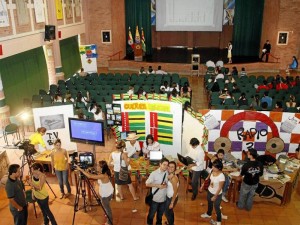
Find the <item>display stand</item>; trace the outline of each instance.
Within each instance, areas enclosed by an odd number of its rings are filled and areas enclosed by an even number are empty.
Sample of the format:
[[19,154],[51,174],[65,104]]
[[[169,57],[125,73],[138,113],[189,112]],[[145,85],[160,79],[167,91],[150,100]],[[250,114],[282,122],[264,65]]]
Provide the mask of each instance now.
[[135,44],[134,49],[134,60],[137,61],[143,61],[143,54],[142,45],[140,44]]
[[200,54],[192,54],[191,59],[191,75],[197,74],[195,75],[199,76],[200,62]]

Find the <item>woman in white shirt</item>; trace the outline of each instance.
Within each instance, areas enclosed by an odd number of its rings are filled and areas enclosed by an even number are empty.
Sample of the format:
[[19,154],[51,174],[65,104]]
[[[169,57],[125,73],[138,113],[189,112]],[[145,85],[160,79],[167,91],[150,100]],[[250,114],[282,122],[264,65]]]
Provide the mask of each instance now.
[[[222,217],[220,206],[222,199],[222,189],[225,181],[225,177],[223,173],[222,174],[223,165],[221,161],[219,160],[215,160],[212,164],[212,171],[208,178],[206,178],[211,180],[210,184],[208,188],[207,194],[208,208],[207,212],[201,215],[202,218],[211,218],[213,207],[214,206],[217,216],[217,221],[216,225],[221,225],[221,221]],[[202,190],[204,186],[204,185],[205,181],[201,187]]]
[[113,196],[114,190],[114,189],[110,180],[111,178],[111,172],[108,166],[106,161],[102,160],[103,161],[99,161],[100,170],[100,174],[95,175],[87,172],[82,169],[76,165],[77,169],[90,179],[96,179],[98,180],[99,188],[99,193],[103,207],[107,216],[107,222],[104,224],[108,224],[111,225],[113,221],[112,215],[112,211],[110,206],[110,202]]
[[94,113],[94,120],[104,120],[103,116],[103,112],[101,106],[97,106],[96,109],[96,111]]
[[168,223],[168,225],[174,225],[174,210],[173,210],[178,200],[178,194],[179,180],[177,176],[178,175],[175,175],[176,168],[176,164],[174,161],[170,161],[168,165],[168,169],[169,177],[170,177],[167,184],[167,191],[166,208],[165,215],[167,219]]
[[148,136],[147,134],[146,140],[143,144],[143,148],[142,149],[144,156],[149,158],[150,154],[150,151],[160,151],[160,144],[158,142],[154,141],[154,139],[152,135],[150,133]]
[[130,191],[135,201],[139,199],[136,195],[134,188],[132,184],[131,178],[129,175],[127,180],[123,181],[119,179],[119,174],[121,167],[128,167],[129,165],[130,159],[127,155],[124,150],[125,150],[126,145],[124,141],[119,141],[116,146],[116,150],[112,152],[110,156],[109,157],[109,164],[113,163],[114,169],[114,174],[115,182],[117,185],[118,192],[121,200],[124,200],[124,198],[122,190],[122,185],[128,185]]

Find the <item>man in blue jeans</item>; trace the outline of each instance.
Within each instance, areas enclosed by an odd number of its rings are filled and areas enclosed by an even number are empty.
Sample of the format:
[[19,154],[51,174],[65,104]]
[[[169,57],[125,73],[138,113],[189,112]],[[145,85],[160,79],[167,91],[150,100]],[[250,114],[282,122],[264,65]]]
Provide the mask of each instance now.
[[258,156],[257,151],[254,149],[250,149],[247,153],[249,160],[246,164],[244,164],[241,170],[241,176],[243,176],[243,182],[242,182],[240,191],[239,200],[237,204],[237,207],[241,209],[245,209],[244,208],[249,212],[252,208],[253,202],[253,198],[259,182],[259,177],[263,175],[263,166],[260,162],[256,160]]
[[165,211],[166,204],[167,190],[168,175],[167,171],[169,162],[168,159],[164,158],[160,161],[160,167],[156,170],[151,173],[149,177],[146,181],[146,186],[152,188],[153,199],[149,209],[149,212],[147,218],[147,225],[153,225],[153,219],[155,215],[155,213],[157,213],[156,218],[156,225],[162,225],[162,217]]

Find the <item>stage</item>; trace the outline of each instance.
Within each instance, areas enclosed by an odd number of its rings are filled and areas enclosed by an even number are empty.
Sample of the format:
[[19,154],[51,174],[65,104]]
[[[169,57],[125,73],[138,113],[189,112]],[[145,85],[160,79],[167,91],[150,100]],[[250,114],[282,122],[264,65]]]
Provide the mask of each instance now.
[[200,54],[200,63],[199,72],[202,76],[206,71],[206,67],[205,65],[206,61],[211,60],[215,62],[222,58],[225,64],[224,66],[229,68],[231,72],[233,66],[237,67],[239,72],[243,66],[248,73],[259,72],[275,73],[273,74],[279,73],[282,68],[280,68],[280,63],[276,62],[276,60],[270,57],[268,63],[262,62],[260,61],[259,57],[233,57],[233,64],[227,64],[227,49],[211,48],[194,48],[191,50],[181,47],[175,47],[171,48],[167,47],[169,48],[153,49],[153,54],[150,56],[144,56],[143,61],[141,62],[137,62],[133,60],[133,53],[128,55],[122,60],[115,60],[113,59],[109,61],[109,70],[127,70],[134,71],[138,72],[143,65],[147,70],[148,66],[152,66],[155,71],[160,64],[163,70],[172,73],[177,73],[181,74],[190,75],[191,73],[191,54]]

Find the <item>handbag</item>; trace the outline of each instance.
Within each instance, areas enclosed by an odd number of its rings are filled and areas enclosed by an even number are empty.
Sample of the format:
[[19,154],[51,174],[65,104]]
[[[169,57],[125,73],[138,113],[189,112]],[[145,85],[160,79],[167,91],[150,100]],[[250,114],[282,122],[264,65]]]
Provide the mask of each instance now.
[[127,181],[129,177],[129,173],[127,165],[126,167],[122,167],[121,163],[122,161],[122,152],[120,155],[120,167],[119,176],[119,180],[123,181]]
[[[159,188],[156,189],[154,193],[152,193],[152,188],[149,188],[145,198],[145,204],[149,206],[152,204],[153,197],[159,190]],[[165,173],[161,184],[163,184],[164,181],[166,176],[166,173]]]

